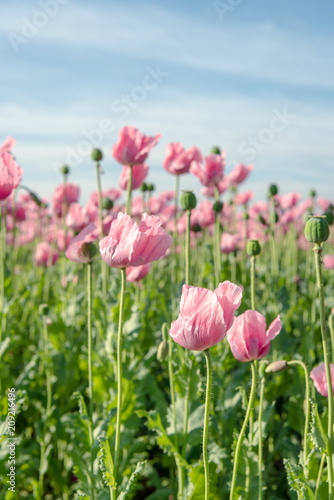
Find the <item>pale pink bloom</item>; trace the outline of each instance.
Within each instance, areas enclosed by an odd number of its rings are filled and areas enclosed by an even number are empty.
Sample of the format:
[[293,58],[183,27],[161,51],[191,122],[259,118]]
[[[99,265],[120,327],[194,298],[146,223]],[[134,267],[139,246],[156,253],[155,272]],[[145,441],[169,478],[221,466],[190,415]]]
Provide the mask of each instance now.
[[213,205],[211,201],[203,201],[198,204],[198,207],[194,210],[191,212],[195,212],[197,217],[198,223],[199,224],[201,228],[209,227],[210,226],[214,223],[215,219],[215,214],[213,210]]
[[171,238],[165,230],[161,226],[161,220],[155,216],[148,216],[145,212],[139,225],[130,217],[124,213],[119,213],[116,219],[111,224],[109,235],[100,241],[100,250],[102,258],[109,266],[119,268],[134,267],[158,260],[165,255],[172,242]]
[[251,191],[245,191],[247,192],[242,192],[237,194],[234,200],[234,202],[238,205],[246,205],[250,202],[249,201],[253,199],[253,192]]
[[234,252],[238,247],[240,240],[240,239],[239,235],[236,235],[224,232],[222,235],[220,244],[221,252],[226,254]]
[[[326,375],[325,364],[321,362],[321,364],[313,368],[310,374],[315,386],[316,390],[324,397],[328,397],[328,388]],[[334,394],[334,365],[330,363],[330,370],[332,386],[333,396]]]
[[278,199],[280,205],[282,209],[290,209],[294,207],[299,201],[301,197],[300,193],[295,192],[291,192],[284,195],[279,196]]
[[7,137],[3,143],[4,144],[0,145],[0,155],[3,153],[7,152],[11,152],[16,142],[16,140],[10,136],[7,136]]
[[253,169],[253,165],[251,165],[237,164],[232,171],[226,177],[230,185],[235,186],[243,182],[248,176]]
[[164,169],[170,173],[176,175],[180,175],[189,172],[190,166],[192,161],[202,162],[202,156],[199,149],[193,145],[189,150],[185,150],[183,145],[178,142],[174,143],[168,143],[167,145],[164,163],[163,164]]
[[325,212],[329,207],[331,203],[327,198],[323,198],[319,197],[316,201],[320,208]]
[[222,340],[233,323],[234,317],[234,311],[240,306],[242,294],[241,289],[236,285],[228,281],[219,284],[218,288],[213,292],[207,289],[183,285],[179,316],[177,320],[172,322],[170,331],[169,332],[174,341],[187,349],[198,351],[202,351],[215,345]]
[[[142,185],[144,180],[147,176],[149,172],[149,168],[147,164],[143,163],[143,164],[134,165],[132,168],[132,177],[131,190],[134,190],[138,188]],[[130,174],[130,166],[124,166],[120,177],[119,184],[122,190],[127,190],[127,185],[129,180]]]
[[141,217],[144,211],[143,204],[143,200],[141,195],[138,195],[133,198],[131,202],[131,213],[132,217]]
[[[222,194],[228,189],[229,185],[228,179],[225,177],[219,182],[218,183],[216,187],[217,187],[220,194]],[[214,198],[215,196],[215,191],[214,186],[204,186],[201,191],[204,196]]]
[[91,223],[85,228],[72,240],[65,253],[66,257],[71,260],[78,263],[88,263],[92,261],[92,256],[90,249],[91,244],[97,240],[99,236],[99,231],[97,227],[94,223]]
[[194,161],[192,162],[190,168],[190,172],[198,177],[200,181],[203,185],[208,187],[213,186],[217,186],[223,178],[225,165],[225,152],[222,152],[222,155],[214,154],[209,155],[204,158],[204,164],[200,163],[202,162]]
[[118,141],[112,148],[112,155],[114,159],[123,165],[138,165],[143,164],[152,148],[156,145],[161,135],[159,132],[155,137],[147,136],[143,134],[133,126],[124,126],[119,132]]
[[233,325],[226,335],[233,355],[237,360],[245,362],[255,360],[261,359],[269,353],[271,342],[280,332],[282,326],[279,315],[272,323],[266,331],[266,322],[264,316],[256,311],[252,310],[248,310],[236,318]]
[[150,263],[141,266],[133,267],[128,267],[126,270],[126,280],[129,282],[136,282],[142,280],[148,273],[152,265],[150,261]]
[[68,213],[66,217],[66,225],[71,229],[75,231],[81,231],[89,222],[89,218],[86,209],[76,202],[75,202],[70,205]]
[[7,152],[0,153],[0,205],[10,196],[13,191],[20,183],[23,172],[22,168],[18,166],[11,153]]
[[40,242],[37,246],[35,253],[34,260],[37,266],[39,267],[43,266],[45,267],[49,267],[53,265],[57,262],[59,255],[55,249],[51,247],[51,245],[45,242]]
[[[117,216],[115,214],[111,213],[110,213],[105,217],[104,217],[102,221],[103,231],[103,235],[105,236],[109,234],[111,223],[115,220]],[[99,221],[99,217],[98,216],[95,220],[95,223],[98,228],[100,223]]]
[[175,194],[173,190],[168,190],[170,191],[165,191],[159,194],[159,197],[163,205],[164,204],[175,199]]
[[329,270],[330,269],[334,269],[334,255],[325,255],[323,258],[323,262],[324,268]]
[[67,213],[69,205],[72,203],[77,202],[80,194],[80,190],[79,186],[71,183],[67,183],[66,185],[62,184],[57,186],[52,196],[52,202],[53,210],[57,217],[61,217],[63,214],[63,205],[65,209],[65,213]]
[[56,239],[56,243],[57,247],[60,252],[64,252],[69,245],[72,240],[74,236],[74,235],[73,231],[69,230],[65,232],[63,229],[58,229],[57,232]]

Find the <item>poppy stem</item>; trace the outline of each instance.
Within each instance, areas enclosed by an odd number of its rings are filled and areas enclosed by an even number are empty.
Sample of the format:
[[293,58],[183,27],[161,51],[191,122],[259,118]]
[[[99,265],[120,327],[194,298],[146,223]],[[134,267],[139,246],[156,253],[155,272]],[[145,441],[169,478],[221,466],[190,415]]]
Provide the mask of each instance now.
[[[124,318],[124,300],[126,285],[126,268],[121,268],[121,291],[119,311],[118,338],[117,336],[117,405],[116,428],[115,444],[114,465],[114,475],[117,481],[120,452],[121,423],[122,397],[122,338]],[[118,491],[114,490],[115,498],[117,498],[117,492]]]
[[129,177],[127,185],[127,193],[126,208],[126,212],[131,218],[131,203],[132,185],[133,169],[133,165],[129,165],[130,172],[129,173]]
[[233,470],[231,485],[230,496],[230,500],[233,500],[234,496],[234,492],[236,484],[237,471],[242,442],[244,438],[245,432],[253,406],[255,397],[256,390],[257,376],[257,370],[254,360],[251,364],[252,376],[252,382],[250,395],[247,409],[245,418],[239,435],[236,447],[234,459]]
[[190,226],[191,210],[187,209],[186,213],[187,217],[186,230],[185,253],[185,284],[189,286],[190,266]]
[[210,492],[210,481],[209,472],[208,453],[207,449],[208,443],[208,433],[209,425],[210,405],[211,389],[212,381],[212,364],[211,355],[209,349],[203,351],[206,358],[207,372],[206,396],[205,403],[204,423],[203,430],[203,457],[205,480],[205,500],[209,500]]
[[[214,255],[215,281],[215,285],[217,288],[220,282],[221,274],[221,261],[220,238],[220,214],[215,212],[214,240]],[[218,188],[215,186],[214,188],[216,201],[219,201],[220,196]]]
[[333,500],[333,468],[332,451],[333,429],[333,394],[330,368],[329,353],[329,349],[326,328],[325,312],[324,289],[322,274],[322,248],[319,243],[315,243],[314,250],[317,281],[317,287],[319,292],[320,306],[320,318],[322,341],[325,367],[328,392],[328,440],[327,453],[328,475],[329,500]]
[[87,269],[87,281],[88,303],[88,316],[87,320],[88,324],[88,379],[89,383],[88,387],[89,405],[89,436],[91,465],[90,474],[91,496],[92,500],[94,500],[95,496],[94,487],[94,463],[93,440],[93,390],[92,367],[92,263],[89,261]]

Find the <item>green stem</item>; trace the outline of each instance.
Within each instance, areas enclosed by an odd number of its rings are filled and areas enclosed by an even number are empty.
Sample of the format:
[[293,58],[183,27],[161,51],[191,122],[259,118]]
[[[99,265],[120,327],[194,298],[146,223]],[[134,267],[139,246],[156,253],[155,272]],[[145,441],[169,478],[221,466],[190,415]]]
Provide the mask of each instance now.
[[321,459],[319,467],[318,475],[316,484],[315,493],[315,500],[319,499],[318,498],[318,495],[321,482],[321,479],[323,471],[326,455],[327,454],[323,453]]
[[308,475],[306,464],[307,464],[308,448],[308,431],[309,427],[310,405],[310,394],[309,377],[307,368],[304,362],[300,360],[292,360],[287,362],[288,365],[299,365],[303,368],[304,372],[305,380],[305,398],[304,402],[305,420],[304,432],[303,445],[303,463],[305,476],[307,477]]
[[263,375],[261,379],[260,392],[259,408],[258,421],[258,430],[259,434],[258,451],[258,500],[262,500],[263,496],[262,479],[262,467],[263,469],[262,460],[263,456],[262,443],[262,428],[263,406],[264,397],[265,383],[265,378]]
[[328,391],[328,445],[327,449],[328,477],[329,500],[333,500],[333,472],[332,451],[333,429],[333,396],[331,375],[329,357],[329,350],[326,329],[325,311],[324,290],[322,275],[322,248],[317,242],[314,248],[315,262],[317,278],[317,285],[319,293],[320,305],[320,317],[322,341],[325,367]]
[[185,284],[189,286],[190,265],[190,225],[191,211],[189,208],[186,212],[187,217],[186,230],[185,251]]
[[88,316],[87,320],[88,324],[88,377],[89,415],[89,435],[90,447],[91,461],[90,465],[91,481],[91,498],[94,500],[95,496],[94,485],[94,463],[93,440],[93,389],[92,366],[92,263],[89,261],[87,269],[87,286],[88,308]]
[[331,341],[331,363],[334,364],[334,334],[333,319],[333,315],[332,312],[329,316],[329,326]]
[[241,448],[242,443],[244,438],[245,432],[247,426],[254,402],[256,390],[257,374],[256,366],[254,362],[251,363],[252,375],[252,382],[250,395],[247,409],[245,418],[239,435],[236,447],[234,459],[233,470],[231,485],[230,496],[230,500],[233,500],[234,492],[236,484],[236,481],[238,465]]
[[[174,383],[174,379],[172,359],[173,349],[173,343],[172,339],[170,335],[168,335],[168,371],[169,377],[170,393],[172,412],[172,420],[174,436],[174,443],[177,450],[178,448],[178,441],[176,419],[175,392]],[[177,459],[176,462],[178,473],[178,494],[183,496],[184,484],[184,476],[182,472],[182,467]]]
[[[103,233],[103,225],[102,202],[102,196],[101,179],[101,175],[100,177],[101,170],[99,162],[96,162],[97,187],[98,198],[99,220],[99,229],[101,238],[103,238],[104,234]],[[106,295],[107,285],[107,267],[103,259],[101,259],[102,281],[102,287],[103,295]]]
[[181,176],[177,175],[175,177],[175,202],[174,221],[174,234],[177,234],[177,228],[178,210],[178,201],[179,197],[180,181],[180,177]]
[[0,207],[0,222],[1,226],[0,239],[0,316],[1,314],[0,321],[0,345],[2,341],[2,337],[4,330],[4,291],[5,269],[5,265],[6,243],[6,222],[3,209],[4,208]]
[[47,324],[45,316],[43,316],[43,326],[44,348],[44,357],[46,382],[47,398],[46,413],[47,417],[49,415],[52,404],[52,395],[51,374],[48,359],[48,337]]
[[204,417],[203,434],[203,460],[204,464],[205,484],[205,500],[209,500],[210,492],[210,487],[209,480],[210,482],[209,472],[208,453],[207,449],[208,441],[208,432],[209,424],[210,404],[211,388],[212,378],[212,364],[211,355],[209,349],[205,349],[204,352],[206,358],[207,372],[207,381],[206,390],[205,409]]
[[[220,238],[220,214],[216,212],[215,216],[214,239],[214,246],[215,280],[215,285],[217,288],[220,282],[221,274],[221,261]],[[220,197],[219,191],[216,185],[214,189],[215,191],[215,197],[216,201],[219,201]]]
[[[116,429],[115,443],[114,466],[114,473],[117,481],[120,456],[121,421],[122,399],[122,338],[124,318],[124,304],[126,285],[126,269],[122,267],[121,272],[121,294],[120,298],[119,321],[118,327],[117,348],[117,406]],[[114,490],[115,498],[117,498],[117,490]]]
[[251,270],[250,274],[251,280],[251,309],[254,310],[255,310],[255,266],[256,258],[255,256],[251,256]]
[[126,208],[126,212],[131,218],[131,203],[132,187],[132,183],[133,169],[132,165],[129,165],[130,172],[129,177],[129,179],[127,185],[127,193]]

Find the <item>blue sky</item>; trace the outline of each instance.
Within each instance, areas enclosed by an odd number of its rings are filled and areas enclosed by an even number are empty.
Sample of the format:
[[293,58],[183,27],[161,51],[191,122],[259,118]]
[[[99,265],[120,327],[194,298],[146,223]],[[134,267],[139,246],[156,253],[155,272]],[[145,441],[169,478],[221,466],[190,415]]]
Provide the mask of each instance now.
[[[117,132],[123,125],[132,124],[149,136],[161,131],[162,137],[149,157],[150,179],[161,191],[174,187],[174,178],[164,171],[162,165],[167,143],[179,141],[187,148],[193,145],[199,146],[203,154],[208,154],[212,145],[219,145],[226,151],[228,172],[238,162],[254,164],[254,171],[241,189],[254,189],[257,199],[264,199],[269,183],[277,182],[282,193],[299,190],[305,198],[310,188],[315,188],[319,195],[334,199],[334,140],[334,39],[333,26],[334,4],[329,0],[320,2],[276,0],[175,1],[98,1],[54,0],[22,1],[13,0],[3,7],[0,22],[0,48],[2,56],[2,76],[0,82],[0,143],[8,134],[17,138],[14,154],[25,171],[23,182],[42,195],[50,196],[55,186],[61,181],[57,166],[67,162],[72,168],[71,181],[80,184],[84,202],[95,187],[95,171],[88,155],[92,145],[101,147],[105,154],[103,187],[117,186],[121,168],[111,157],[111,147],[117,140]],[[197,178],[182,176],[181,188],[192,188],[199,194],[200,186]]]

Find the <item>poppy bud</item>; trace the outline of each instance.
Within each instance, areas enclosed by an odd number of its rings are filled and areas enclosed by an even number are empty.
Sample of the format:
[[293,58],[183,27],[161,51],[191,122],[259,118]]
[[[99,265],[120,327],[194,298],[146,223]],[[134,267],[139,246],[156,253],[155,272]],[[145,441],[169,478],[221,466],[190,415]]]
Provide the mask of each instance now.
[[220,155],[221,153],[221,148],[217,146],[213,146],[211,150],[211,154],[216,154]]
[[180,204],[183,210],[190,210],[195,208],[197,203],[197,200],[195,194],[191,191],[184,191],[181,193],[180,200]]
[[61,173],[64,175],[68,175],[70,173],[70,169],[67,165],[63,165],[60,169]]
[[256,256],[260,254],[261,252],[261,248],[260,244],[258,240],[249,240],[247,243],[246,247],[246,251],[249,256]]
[[275,373],[279,372],[284,371],[289,367],[287,361],[285,360],[280,360],[269,364],[266,368],[265,371],[267,373]]
[[223,209],[223,202],[219,201],[216,201],[213,205],[213,211],[217,214],[221,213]]
[[152,192],[155,190],[155,185],[151,183],[148,183],[147,186],[147,191]]
[[312,216],[306,223],[304,230],[305,237],[309,242],[318,243],[324,242],[328,239],[329,235],[329,228],[328,223],[325,216]]
[[148,191],[148,186],[146,182],[143,182],[140,188],[141,191],[144,192]]
[[114,205],[112,200],[106,197],[102,199],[102,208],[107,210],[111,210],[112,209]]
[[168,345],[167,341],[162,341],[159,346],[158,348],[157,355],[157,359],[160,363],[161,362],[167,357],[168,353]]
[[274,196],[278,194],[278,188],[276,184],[272,184],[269,186],[269,190],[268,192],[269,196]]
[[102,160],[103,158],[103,154],[101,150],[99,149],[93,149],[91,153],[91,156],[92,160],[98,162]]

